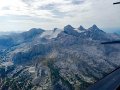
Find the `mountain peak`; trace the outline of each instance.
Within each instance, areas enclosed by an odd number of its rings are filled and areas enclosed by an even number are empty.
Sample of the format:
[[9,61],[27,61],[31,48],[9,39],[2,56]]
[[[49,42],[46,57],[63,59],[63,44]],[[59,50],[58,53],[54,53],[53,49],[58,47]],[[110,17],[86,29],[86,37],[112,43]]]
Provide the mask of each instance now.
[[59,28],[54,28],[53,30],[54,32]]
[[101,30],[97,27],[98,26],[94,24],[90,29],[95,30]]
[[25,39],[29,39],[35,37],[35,36],[40,34],[44,32],[44,30],[39,28],[37,29],[38,28],[33,28],[28,31],[21,33],[21,34]]
[[75,28],[70,25],[68,25],[64,27],[64,33],[71,35],[78,36],[79,36],[79,34],[75,29],[74,31]]
[[66,25],[64,28],[64,30],[73,30],[75,28],[70,25]]
[[79,25],[81,26],[77,29],[82,30],[86,30],[83,26]]

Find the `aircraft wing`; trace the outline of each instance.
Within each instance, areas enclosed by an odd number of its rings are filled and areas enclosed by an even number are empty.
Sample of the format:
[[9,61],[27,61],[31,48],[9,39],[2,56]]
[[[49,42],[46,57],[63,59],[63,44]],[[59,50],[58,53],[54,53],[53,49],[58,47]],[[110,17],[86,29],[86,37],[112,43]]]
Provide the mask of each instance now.
[[120,89],[120,68],[119,68],[115,70],[111,73],[99,81],[97,82],[93,85],[86,90],[117,90],[119,86]]

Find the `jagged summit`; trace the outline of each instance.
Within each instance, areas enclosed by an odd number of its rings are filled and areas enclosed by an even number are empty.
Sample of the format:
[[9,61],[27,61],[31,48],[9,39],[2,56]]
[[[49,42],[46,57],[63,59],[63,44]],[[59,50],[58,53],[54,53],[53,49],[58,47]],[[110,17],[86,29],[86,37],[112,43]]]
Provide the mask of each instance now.
[[64,27],[64,32],[70,35],[79,36],[79,34],[75,29],[74,31],[75,28],[70,25],[68,25]]
[[73,30],[75,28],[70,25],[66,25],[64,28],[64,30]]
[[80,25],[81,26],[77,29],[80,30],[82,31],[87,29],[84,28],[84,27]]
[[95,30],[101,30],[97,27],[98,26],[94,24],[93,26],[88,29]]

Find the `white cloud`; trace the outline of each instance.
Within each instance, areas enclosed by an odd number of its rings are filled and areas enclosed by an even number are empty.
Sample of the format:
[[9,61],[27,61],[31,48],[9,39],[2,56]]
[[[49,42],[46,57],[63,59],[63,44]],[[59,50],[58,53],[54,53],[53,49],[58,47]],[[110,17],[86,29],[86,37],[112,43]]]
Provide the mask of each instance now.
[[[55,14],[50,11],[52,10],[45,10],[45,9],[43,10],[38,7],[40,7],[51,4],[55,5],[54,10],[58,10],[60,12],[69,12],[74,10],[79,7],[77,6],[79,5],[75,5],[70,1],[72,0],[12,0],[12,2],[9,0],[10,1],[6,0],[0,0],[0,16],[11,14],[9,15],[22,15],[35,16],[33,15],[37,16],[36,15],[41,17],[44,18],[53,17],[54,15]],[[7,8],[5,7],[10,8],[6,10],[2,8]]]
[[[112,5],[113,2],[115,2],[115,0],[74,0],[11,0],[0,0],[0,17],[6,16],[9,22],[6,21],[6,18],[2,18],[2,22],[0,22],[0,26],[1,25],[6,28],[3,30],[13,30],[14,27],[22,30],[22,29],[24,30],[31,27],[43,27],[49,29],[55,27],[62,27],[66,24],[71,24],[74,26],[78,26],[81,24],[86,25],[84,26],[88,27],[93,24],[97,24],[99,26],[103,28],[120,28],[120,22],[119,18],[120,16],[120,12],[119,14],[120,9],[119,5],[115,6]],[[7,26],[11,28],[7,29]],[[0,28],[2,31],[2,27]],[[1,21],[1,17],[0,19]],[[5,24],[6,22],[6,26]]]

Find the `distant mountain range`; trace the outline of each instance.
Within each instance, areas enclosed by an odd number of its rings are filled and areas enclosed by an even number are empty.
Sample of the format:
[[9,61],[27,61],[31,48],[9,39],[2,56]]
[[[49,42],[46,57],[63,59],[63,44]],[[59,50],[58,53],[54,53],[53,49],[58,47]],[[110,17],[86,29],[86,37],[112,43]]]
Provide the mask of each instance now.
[[93,26],[87,29],[82,26],[75,28],[70,25],[66,25],[63,29],[54,28],[53,30],[46,30],[38,28],[33,28],[30,30],[25,32],[6,35],[1,35],[0,38],[0,72],[1,80],[2,80],[0,84],[0,89],[3,90],[45,90],[83,90],[85,89],[115,69],[120,66],[120,51],[119,44],[111,45],[108,44],[106,45],[100,43],[108,41],[120,40],[120,35],[115,33],[107,33],[97,27],[97,25],[93,25]]

